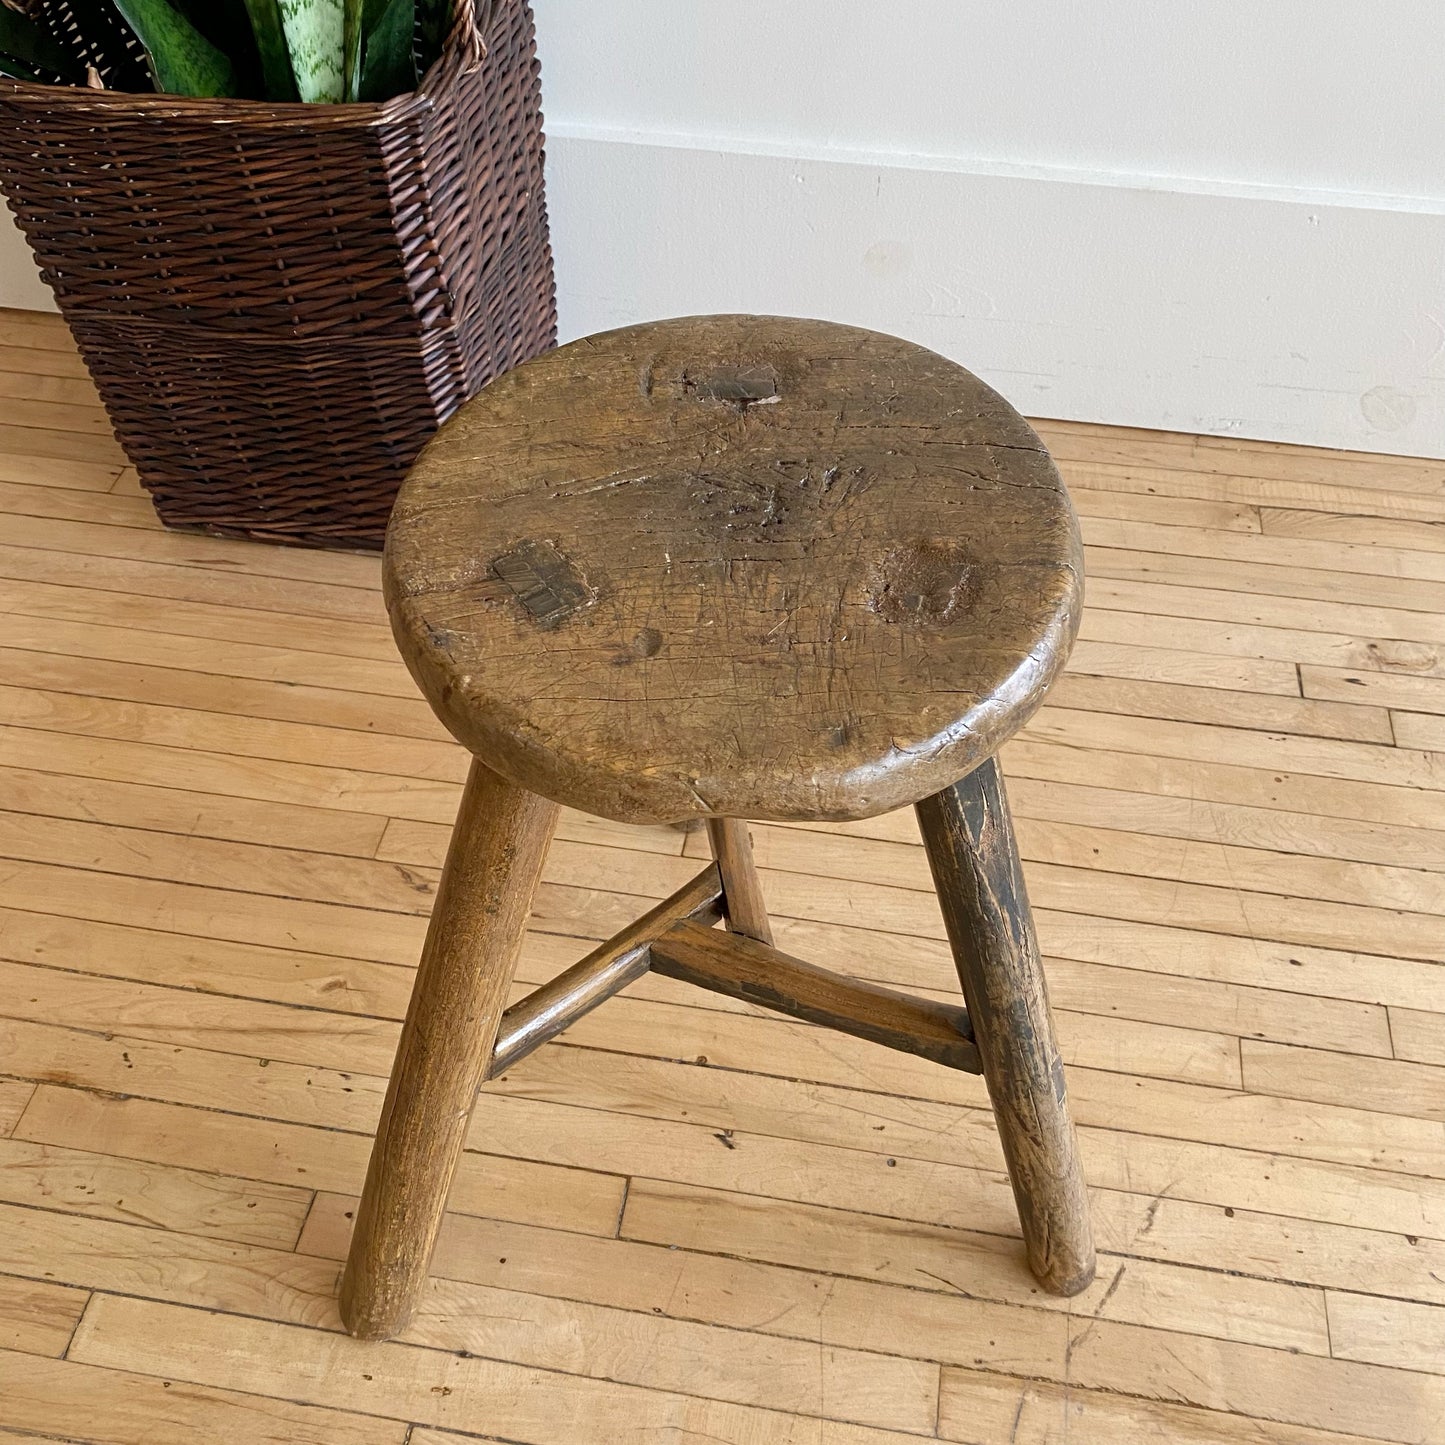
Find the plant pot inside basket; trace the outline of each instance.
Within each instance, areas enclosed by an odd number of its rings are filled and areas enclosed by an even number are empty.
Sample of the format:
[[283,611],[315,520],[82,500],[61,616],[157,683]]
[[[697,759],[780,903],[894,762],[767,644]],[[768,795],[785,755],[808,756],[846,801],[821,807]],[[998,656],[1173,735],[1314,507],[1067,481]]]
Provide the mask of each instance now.
[[469,0],[465,0],[444,54],[416,92],[381,104],[311,105],[136,95],[0,81],[0,182],[90,370],[120,441],[167,525],[272,541],[343,547],[380,547],[396,487],[434,428],[493,376],[544,350],[555,341],[554,287],[545,209],[539,81],[527,0],[500,0],[480,46]]

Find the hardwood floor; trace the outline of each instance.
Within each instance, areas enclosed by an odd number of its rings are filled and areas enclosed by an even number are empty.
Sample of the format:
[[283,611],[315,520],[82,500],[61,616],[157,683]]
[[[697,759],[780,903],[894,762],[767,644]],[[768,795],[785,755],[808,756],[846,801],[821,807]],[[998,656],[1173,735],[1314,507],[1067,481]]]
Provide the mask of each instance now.
[[[649,977],[491,1086],[476,1115],[424,1307],[403,1342],[362,1346],[338,1333],[336,1278],[465,762],[414,692],[383,622],[376,560],[163,533],[115,443],[66,334],[54,318],[0,312],[0,1444],[459,1445],[463,1441],[869,1445],[929,1436],[974,1445],[1445,1443],[1445,463],[1058,423],[1040,425],[1074,490],[1090,549],[1089,607],[1073,665],[1043,714],[1004,751],[1102,1247],[1098,1282],[1071,1302],[1033,1289],[981,1081]],[[952,999],[956,986],[911,813],[855,825],[757,826],[756,847],[780,948],[868,978]],[[523,954],[522,984],[544,979],[688,878],[704,839],[564,815]]]

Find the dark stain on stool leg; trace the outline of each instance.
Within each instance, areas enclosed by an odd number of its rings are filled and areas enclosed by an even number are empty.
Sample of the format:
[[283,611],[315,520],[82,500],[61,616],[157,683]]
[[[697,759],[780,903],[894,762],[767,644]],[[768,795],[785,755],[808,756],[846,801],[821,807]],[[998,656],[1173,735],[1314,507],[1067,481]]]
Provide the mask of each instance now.
[[968,602],[973,568],[968,553],[956,543],[924,539],[894,548],[880,559],[867,586],[868,606],[887,623],[921,622],[937,624],[950,622],[963,611]]
[[543,629],[550,629],[594,603],[597,594],[585,577],[549,540],[527,539],[492,560],[491,570],[510,590],[533,620]]

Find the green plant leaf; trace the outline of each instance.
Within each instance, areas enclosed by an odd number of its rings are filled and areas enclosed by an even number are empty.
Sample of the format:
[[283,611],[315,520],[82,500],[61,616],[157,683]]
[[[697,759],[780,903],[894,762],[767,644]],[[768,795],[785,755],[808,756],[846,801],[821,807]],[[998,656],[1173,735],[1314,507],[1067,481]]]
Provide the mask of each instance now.
[[143,47],[109,0],[64,0],[64,4],[53,4],[42,9],[31,8],[37,23],[47,27],[61,47],[74,54],[83,71],[86,64],[94,66],[107,89],[144,93],[154,90],[153,76]]
[[17,80],[47,83],[84,83],[84,67],[34,21],[0,4],[0,74]]
[[289,49],[277,0],[243,0],[259,55],[266,99],[274,101],[296,101],[299,95],[291,64]]
[[170,0],[171,4],[213,45],[230,60],[234,78],[234,94],[248,98],[261,98],[265,94],[257,45],[243,0]]
[[204,97],[234,95],[234,79],[230,61],[166,0],[112,0],[116,8],[133,30],[145,49],[150,61],[156,89],[163,93]]
[[360,92],[362,59],[364,40],[368,22],[367,12],[372,7],[367,0],[343,0],[344,5],[343,22],[343,64],[344,94],[347,101],[357,101]]
[[[453,13],[452,0],[416,0],[417,27],[420,44],[419,53],[419,68],[424,73],[439,57],[449,30]],[[472,3],[472,0],[458,0],[458,3]]]
[[415,0],[388,0],[366,36],[358,96],[361,100],[380,101],[414,90],[417,80],[413,49],[415,25]]
[[308,102],[340,102],[345,92],[343,69],[344,16],[342,0],[277,0],[291,61],[291,66],[301,100]]

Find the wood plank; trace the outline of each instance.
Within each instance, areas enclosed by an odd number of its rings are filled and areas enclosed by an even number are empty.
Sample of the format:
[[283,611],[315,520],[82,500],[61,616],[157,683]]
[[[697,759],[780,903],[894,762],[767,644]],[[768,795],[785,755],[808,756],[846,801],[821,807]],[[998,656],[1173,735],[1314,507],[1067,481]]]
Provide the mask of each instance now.
[[1119,646],[1159,646],[1166,638],[1182,653],[1196,653],[1200,656],[1251,657],[1294,667],[1306,663],[1334,668],[1358,668],[1380,672],[1411,672],[1440,677],[1439,647],[1430,642],[1283,627],[1265,627],[1120,611],[1095,611],[1085,617],[1078,635],[1088,642],[1109,643]]
[[57,401],[7,397],[6,416],[15,427],[51,429],[69,436],[82,437],[94,436],[115,444],[109,419],[98,398],[78,404]]
[[1087,546],[1206,558],[1222,561],[1257,562],[1310,570],[1337,571],[1365,577],[1392,577],[1438,582],[1445,578],[1445,559],[1432,554],[1373,545],[1365,546],[1259,534],[1244,534],[1180,527],[1163,528],[1125,520],[1085,518],[1081,527]]
[[[355,621],[377,615],[378,598],[373,587],[323,578],[281,577],[223,567],[212,568],[165,556],[134,558],[96,551],[85,555],[84,575],[87,586],[136,596],[200,601],[313,617],[332,617]],[[63,578],[74,565],[50,548],[21,545],[8,539],[0,543],[0,575],[18,581],[49,583]],[[100,502],[85,494],[72,494],[50,504],[54,510],[43,515],[99,521],[114,528],[122,516],[139,524],[150,504],[149,497],[134,498],[128,493],[117,493]],[[27,496],[28,515],[38,515],[43,502]],[[44,537],[47,529],[31,523],[30,530]],[[147,525],[143,541],[149,542],[155,527]]]
[[[371,1146],[371,1136],[268,1121],[138,1098],[115,1097],[42,1083],[23,1124],[23,1138],[169,1166],[182,1166],[272,1183],[348,1193],[359,1192]],[[453,1210],[569,1231],[613,1235],[624,1195],[623,1179],[614,1173],[556,1166],[549,1163],[478,1154],[464,1156],[450,1201]]]
[[1070,670],[1053,685],[1046,705],[1180,721],[1277,731],[1370,742],[1394,742],[1386,710],[1357,703],[1324,702],[1306,698],[1229,691],[1193,684],[1185,685],[1089,676]]
[[1301,684],[1306,696],[1341,701],[1354,701],[1395,710],[1399,713],[1422,713],[1445,714],[1445,679],[1433,676],[1385,673],[1360,669],[1313,667],[1301,667]]
[[32,338],[23,334],[10,335],[7,320],[0,328],[0,333],[5,339],[0,341],[0,362],[8,370],[25,374],[88,378],[89,374],[81,357],[73,348],[59,350],[42,346]]
[[[27,425],[20,422],[0,422],[0,451],[111,466],[117,469],[127,464],[128,458],[107,429],[95,424],[84,430],[53,429],[37,423],[31,414]],[[22,409],[17,406],[17,416]]]
[[1161,498],[1139,493],[1125,493],[1076,484],[1066,476],[1071,498],[1079,515],[1123,518],[1148,522],[1158,525],[1180,525],[1231,531],[1259,533],[1262,529],[1257,507],[1225,501],[1173,497]]
[[1377,1229],[1361,1223],[1329,1223],[1240,1208],[1173,1199],[1165,1195],[1153,1199],[1121,1190],[1093,1190],[1094,1217],[1102,1249],[1118,1255],[1176,1261],[1208,1268],[1222,1267],[1258,1278],[1285,1280],[1355,1293],[1378,1293],[1445,1303],[1445,1242]]
[[174,636],[206,637],[226,641],[244,641],[264,646],[382,661],[394,667],[399,663],[382,608],[375,605],[369,614],[356,619],[316,618],[279,611],[179,598],[158,599],[68,583],[62,585],[24,580],[0,580],[0,602],[9,612],[60,621],[119,627]]
[[19,342],[25,345],[49,350],[75,352],[75,343],[67,326],[58,314],[3,307],[0,311],[0,329],[9,344]]
[[1445,715],[1395,712],[1391,714],[1398,745],[1402,747],[1429,750],[1438,754],[1445,754]]
[[43,505],[39,498],[29,498],[21,488],[32,488],[38,491],[77,491],[88,494],[107,493],[124,469],[112,464],[99,464],[6,452],[0,454],[0,482],[5,484],[6,511],[14,503],[34,502]]
[[1209,762],[1231,762],[1245,750],[1254,766],[1322,777],[1366,781],[1416,789],[1440,790],[1445,784],[1445,762],[1424,753],[1359,743],[1145,719],[1135,719],[1052,707],[1036,716],[1018,736],[1034,743],[1051,741],[1076,748],[1125,749],[1137,753]]
[[[766,1261],[782,1268],[922,1290],[955,1291],[1013,1301],[1030,1288],[1019,1272],[1015,1245],[988,1235],[686,1185],[639,1180],[631,1193],[622,1236],[689,1251],[687,1270],[695,1282],[708,1276],[707,1262]],[[1290,1281],[1357,1293],[1384,1290],[1445,1303],[1445,1276],[1431,1269],[1445,1254],[1445,1243],[1351,1226],[1339,1226],[1095,1187],[1090,1194],[1100,1244],[1106,1255],[1227,1270],[1230,1276]],[[577,1276],[563,1258],[599,1260],[599,1247],[582,1240],[533,1242],[523,1228],[457,1217],[451,1244],[444,1239],[443,1272],[543,1291],[569,1290]],[[1110,1294],[1115,1261],[1085,1299],[1114,1319],[1141,1321],[1162,1307],[1142,1282],[1161,1275],[1131,1275]],[[1217,1335],[1253,1330],[1250,1323],[1210,1314],[1211,1291],[1227,1287],[1216,1282],[1194,1297],[1186,1286],[1166,1308],[1180,1330]],[[340,1257],[350,1225],[343,1215],[351,1202],[322,1196],[298,1247]],[[1310,1297],[1277,1296],[1296,1318],[1318,1320]],[[767,1328],[813,1328],[785,1312]],[[1069,1310],[1035,1293],[1031,1307]],[[761,1298],[789,1289],[760,1283]],[[645,1256],[632,1265],[641,1275],[648,1273]],[[740,1293],[733,1308],[745,1308],[749,1295]],[[964,1353],[941,1358],[967,1364]]]
[[387,820],[355,812],[253,800],[196,791],[110,781],[0,765],[0,809],[17,814],[31,814],[227,841],[263,844],[284,838],[289,848],[370,859],[379,846]]
[[[546,1296],[583,1299],[656,1312],[680,1307],[692,1318],[773,1334],[869,1348],[884,1334],[901,1343],[917,1341],[929,1357],[964,1365],[975,1363],[978,1338],[1024,1355],[1054,1331],[1057,1314],[1174,1324],[1182,1332],[1320,1343],[1320,1295],[1267,1289],[1230,1298],[1227,1280],[1207,1280],[1199,1270],[1169,1274],[1136,1265],[1152,1255],[1216,1272],[1225,1260],[1231,1277],[1290,1278],[1297,1274],[1310,1284],[1425,1285],[1445,1298],[1445,1277],[1428,1274],[1445,1247],[1354,1228],[1339,1228],[1099,1190],[1092,1191],[1095,1219],[1106,1251],[1116,1239],[1133,1261],[1120,1276],[1121,1257],[1107,1262],[1099,1283],[1073,1309],[1031,1290],[1011,1244],[985,1235],[640,1180],[619,1240],[588,1239],[456,1215],[444,1224],[435,1265],[437,1274]],[[354,1199],[320,1195],[299,1247],[340,1261],[347,1246]],[[1258,1300],[1258,1319],[1239,1317],[1246,1296]],[[1028,1304],[1025,1312],[999,1308],[989,1300]],[[828,1292],[819,1296],[817,1270],[827,1270]]]
[[1335,1357],[1439,1375],[1445,1374],[1445,1309],[1438,1305],[1332,1292],[1327,1297],[1332,1347]]
[[15,962],[39,963],[102,977],[127,978],[166,986],[383,1018],[401,1018],[411,983],[410,969],[365,960],[181,933],[0,907],[0,956]]
[[[442,742],[448,736],[421,698],[391,698],[311,685],[232,677],[144,663],[121,662],[0,647],[0,663],[10,686],[217,714],[236,714],[255,720],[268,719]],[[1339,712],[1368,717],[1375,709],[1339,707]],[[1313,703],[1314,707],[1331,707],[1335,704]]]
[[1236,437],[1210,436],[1045,419],[1034,423],[1053,453],[1063,459],[1198,472],[1206,476],[1218,474],[1311,482],[1331,474],[1347,477],[1351,485],[1439,493],[1442,463],[1437,460],[1375,453],[1342,451]]
[[[1162,685],[1201,684],[1218,690],[1246,692],[1263,696],[1297,696],[1297,681],[1292,663],[1276,657],[1259,658],[1234,656],[1167,646],[1137,644],[1117,636],[1084,635],[1071,652],[1069,666],[1076,673],[1100,677],[1151,682]],[[1099,624],[1097,631],[1107,631],[1107,624]]]
[[[341,928],[348,908],[364,908],[380,927],[378,941],[413,940],[417,926],[405,919],[426,919],[435,890],[438,871],[381,860],[339,858],[319,853],[129,829],[23,814],[0,814],[0,856],[18,860],[0,879],[0,903],[42,911],[71,912],[58,896],[52,908],[42,904],[47,891],[25,897],[19,881],[64,886],[51,869],[74,871],[82,866],[94,877],[129,878],[142,889],[148,880],[184,889],[197,904],[212,898],[224,908],[226,895],[253,893],[273,900],[303,928],[303,918]],[[621,848],[601,850],[564,840],[554,843],[546,871],[549,890],[586,887],[590,880],[577,877],[580,857],[597,874],[597,887],[681,887],[692,861],[654,852]],[[260,942],[296,943],[320,951],[345,952],[337,935],[280,938],[264,924],[276,912],[252,906],[237,936]],[[614,894],[615,910],[628,922],[645,908],[633,906],[634,894]],[[99,916],[105,892],[118,895],[118,882],[75,910],[82,916]],[[417,957],[399,944],[371,957],[409,964]],[[546,894],[533,919],[545,919]]]
[[1071,1384],[1057,1385],[1008,1379],[972,1369],[948,1370],[940,1400],[939,1437],[972,1445],[1116,1445],[1125,1441],[1167,1441],[1174,1445],[1375,1445],[1374,1438],[1312,1429],[1219,1411],[1081,1389]]
[[[573,1103],[585,1081],[587,1106],[625,1115],[698,1123],[942,1163],[958,1160],[961,1139],[995,1157],[986,1118],[957,1110],[982,1110],[984,1092],[964,1079],[940,1101],[941,1086],[856,1078],[851,1086],[805,1083],[789,1087],[767,1077],[735,1072],[681,1061],[557,1051],[535,1055],[498,1083],[509,1104],[533,1099]],[[1415,1119],[1343,1106],[1305,1108],[1291,1100],[1161,1080],[1144,1089],[1129,1075],[1077,1068],[1070,1075],[1072,1112],[1081,1127],[1116,1132],[1126,1123],[1131,1133],[1264,1153],[1273,1146],[1279,1154],[1445,1179],[1445,1148],[1434,1129]],[[890,1116],[885,1101],[901,1093],[908,1105]],[[872,1118],[866,1133],[853,1122],[858,1114]]]
[[232,714],[87,697],[76,694],[0,686],[0,722],[8,725],[198,751],[392,774],[398,778],[425,778],[460,785],[467,766],[466,753],[450,741],[390,737],[384,734],[240,716]]
[[285,898],[362,906],[423,916],[428,913],[436,882],[433,870],[409,870],[390,862],[176,834],[19,813],[0,813],[0,856],[62,866],[77,865],[120,876],[162,879],[205,887],[227,887]]
[[[909,1143],[895,1154],[875,1153],[854,1111],[847,1121],[847,1146],[740,1130],[716,1107],[704,1122],[656,1119],[644,1131],[612,1112],[503,1095],[480,1114],[473,1133],[474,1144],[521,1157],[540,1152],[583,1168],[606,1168],[673,1182],[744,1191],[802,1202],[1013,1236],[1018,1227],[990,1119],[981,1111],[941,1110],[911,1103],[901,1124],[895,1111],[875,1110],[874,1124],[892,1121]],[[1437,1179],[1350,1163],[1086,1126],[1081,1131],[1086,1178],[1103,1186],[1337,1224],[1369,1218],[1379,1230],[1445,1239],[1445,1194]],[[838,1116],[814,1108],[803,1115],[819,1129],[844,1127]],[[920,1117],[945,1115],[948,1121],[927,1128],[907,1122]],[[936,1158],[943,1138],[953,1146],[949,1162]]]
[[309,1189],[243,1180],[197,1170],[140,1163],[93,1150],[78,1150],[15,1138],[0,1140],[0,1200],[7,1204],[151,1226],[210,1238],[287,1249],[298,1239],[313,1197]]
[[15,862],[0,869],[0,906],[87,920],[169,930],[199,938],[209,937],[281,948],[296,947],[305,952],[340,954],[405,965],[415,962],[426,921],[420,916],[289,899],[266,899],[264,895],[170,883],[106,873]]
[[1387,1114],[1445,1122],[1445,1068],[1437,1064],[1361,1057],[1256,1040],[1242,1041],[1245,1086],[1253,1092],[1372,1110]]
[[[509,1290],[435,1279],[405,1340],[413,1344],[684,1393],[871,1423],[890,1422],[914,1430],[931,1429],[937,1392],[937,1367],[872,1352],[820,1347],[816,1341],[777,1342],[760,1358],[752,1340],[735,1330],[612,1307],[540,1298]],[[335,1265],[321,1258],[255,1247],[232,1246],[121,1224],[0,1208],[0,1267],[23,1273],[50,1264],[68,1282],[85,1281],[85,1287],[336,1330]]]
[[[0,1359],[12,1350],[27,1355],[58,1357],[65,1352],[88,1299],[88,1292],[37,1279],[17,1278],[0,1273]],[[0,1373],[0,1386],[4,1386],[8,1376]],[[15,1423],[7,1410],[7,1423]],[[5,1395],[0,1393],[0,1403],[4,1403]]]
[[101,402],[94,385],[87,379],[64,379],[48,377],[43,374],[11,368],[7,355],[0,355],[0,398],[47,402],[100,408]]
[[[1439,925],[1429,913],[1241,891],[1230,884],[1199,884],[1133,876],[1129,879],[1090,869],[1040,862],[1029,871],[1030,892],[1036,906],[1196,928],[1219,933],[1327,947],[1338,944],[1432,961],[1439,955]],[[782,918],[881,926],[889,932],[937,939],[942,932],[934,898],[919,890],[765,869],[764,883],[773,912]],[[567,861],[573,882],[606,886],[612,871],[584,855],[568,852]],[[560,848],[549,865],[549,877],[554,864],[562,866]],[[685,880],[679,875],[666,875],[675,887]]]
[[[363,1352],[342,1337],[321,1331],[254,1320],[219,1317],[196,1310],[102,1295],[95,1301],[72,1346],[72,1359],[124,1369],[137,1364],[189,1382],[224,1388],[256,1389],[260,1384],[305,1403],[347,1407],[391,1418],[467,1428],[479,1419],[507,1438],[547,1445],[567,1436],[573,1422],[582,1418],[601,1439],[626,1431],[684,1430],[730,1445],[749,1445],[760,1437],[786,1445],[803,1445],[818,1438],[816,1416],[801,1416],[568,1374],[562,1390],[555,1374],[479,1356],[394,1343],[374,1343]],[[839,1445],[891,1445],[917,1436],[836,1422],[827,1437]]]
[[[1015,775],[1009,783],[1010,802],[1016,817],[1086,825],[1118,831],[1320,857],[1398,865],[1403,858],[1413,867],[1445,871],[1445,831],[1362,823],[1313,814],[1163,794],[1084,785],[1053,777],[1042,779]],[[850,838],[914,844],[919,841],[917,827],[907,811],[846,824],[786,824]],[[787,867],[791,850],[778,849],[773,866]]]
[[[692,1317],[793,1339],[822,1340],[839,1347],[888,1345],[894,1351],[963,1363],[974,1360],[980,1334],[997,1347],[1027,1354],[1037,1340],[1053,1337],[1069,1307],[1032,1289],[1009,1244],[965,1231],[922,1230],[916,1243],[900,1250],[901,1237],[873,1234],[868,1264],[861,1263],[873,1220],[803,1210],[795,1223],[789,1206],[779,1207],[780,1236],[795,1239],[802,1248],[776,1248],[778,1257],[801,1262],[801,1268],[769,1263],[738,1217],[767,1228],[767,1201],[703,1194],[689,1196],[676,1215],[656,1214],[644,1203],[634,1236],[626,1219],[621,1240],[572,1241],[458,1216],[448,1221],[439,1248],[437,1272],[551,1297],[597,1299],[655,1312],[681,1307]],[[1258,1282],[1228,1284],[1202,1270],[1167,1270],[1134,1261],[1110,1293],[1117,1260],[1072,1309],[1099,1318],[1172,1322],[1176,1328],[1280,1342],[1317,1353],[1328,1352],[1320,1293]],[[320,1217],[303,1246],[335,1259],[347,1244],[349,1199],[323,1199]],[[830,1270],[830,1294],[820,1299],[813,1270]],[[811,1254],[798,1230],[813,1229],[820,1248]],[[714,1219],[724,1232],[713,1242],[705,1230]],[[643,1181],[644,1200],[652,1201],[654,1186]],[[858,1245],[856,1257],[847,1255],[844,1239]],[[1025,1307],[1012,1312],[998,1302]]]
[[1438,580],[1370,574],[1332,569],[1327,561],[1309,566],[1244,558],[1194,557],[1182,552],[1094,545],[1085,549],[1089,575],[1251,593],[1264,597],[1311,598],[1349,603],[1365,603],[1426,612],[1438,611]]
[[0,1079],[0,1138],[7,1137],[21,1117],[34,1092],[34,1086],[25,1081],[9,1079]]
[[[1018,821],[1019,848],[1025,861],[1227,887],[1247,878],[1251,891],[1425,912],[1445,912],[1445,875],[1433,870],[1315,858],[1273,848],[1247,847],[1200,837],[1172,838],[1160,834],[1066,821],[1043,821],[1023,814]],[[866,882],[887,877],[895,886],[927,888],[926,867],[915,846],[795,827],[756,825],[757,849],[760,866],[795,873],[825,874]],[[1038,790],[1047,793],[1045,803],[1068,805],[1061,790]],[[1086,805],[1073,810],[1073,817],[1089,817]]]
[[1261,508],[1260,513],[1262,530],[1271,535],[1308,538],[1360,545],[1380,544],[1405,550],[1445,551],[1445,528],[1437,521],[1404,520],[1269,508]]
[[362,693],[379,693],[385,696],[412,697],[415,689],[402,668],[387,660],[295,653],[287,647],[147,631],[131,628],[15,615],[7,621],[6,645],[36,651],[56,651],[113,661],[163,664],[192,671],[211,672],[285,683],[314,683]]
[[1169,626],[1164,619],[1173,618],[1333,634],[1364,634],[1377,638],[1434,642],[1445,639],[1445,620],[1428,612],[1352,602],[1276,597],[1263,598],[1225,589],[1106,578],[1091,583],[1089,599],[1091,608],[1135,614],[1148,614],[1161,629]]
[[1108,964],[1125,957],[1132,966],[1174,976],[1197,977],[1345,1000],[1427,1009],[1439,1000],[1439,968],[1437,964],[1333,949],[1301,947],[1247,938],[1234,938],[1185,928],[1145,924],[1051,911],[1039,920],[1046,952],[1080,961]]
[[1445,830],[1371,823],[1273,807],[1215,801],[1209,798],[1078,785],[1053,778],[1016,777],[1010,781],[1010,797],[1016,813],[1024,818],[1093,825],[1127,832],[1322,858],[1336,858],[1391,866],[1445,870]]
[[45,730],[0,726],[0,748],[8,765],[81,777],[221,794],[231,797],[364,813],[371,817],[416,818],[449,825],[456,812],[460,790],[457,784],[223,754],[100,738],[84,738]]
[[[1237,731],[1233,760],[1212,762],[1125,751],[1120,747],[1089,748],[1089,781],[1096,786],[1169,797],[1196,796],[1209,801],[1438,831],[1441,818],[1436,794],[1414,786],[1385,784],[1366,778],[1335,778],[1238,762],[1239,757],[1254,758],[1250,743],[1256,735]],[[1006,759],[1008,776],[1077,783],[1080,775],[1078,746],[1015,739],[1007,746]]]
[[1351,1362],[1280,1352],[1265,1357],[1257,1347],[1119,1326],[1094,1326],[1079,1320],[1070,1343],[1068,1383],[1088,1389],[1105,1389],[1128,1395],[1166,1399],[1219,1412],[1230,1412],[1285,1425],[1429,1445],[1445,1440],[1445,1391],[1434,1377]]
[[72,1360],[42,1360],[32,1355],[0,1353],[0,1376],[7,1423],[27,1433],[49,1430],[68,1442],[81,1441],[91,1445],[194,1445],[197,1440],[233,1441],[257,1445],[405,1445],[407,1425],[345,1410],[322,1409],[248,1391],[226,1391],[189,1382],[180,1385],[138,1357],[135,1370],[90,1366]]
[[1430,1064],[1445,1065],[1445,1012],[1393,1008],[1389,1011],[1389,1021],[1395,1056],[1401,1059]]
[[0,961],[0,1016],[40,1023],[61,1018],[72,1029],[213,1050],[247,1057],[386,1075],[395,1053],[398,1031],[393,1022],[315,1008],[306,1009],[213,995],[188,988],[165,987]]
[[1067,460],[1062,468],[1066,483],[1094,490],[1171,499],[1202,501],[1259,508],[1272,507],[1318,512],[1445,522],[1445,502],[1438,489],[1393,490],[1378,486],[1354,486],[1340,476],[1317,476],[1304,479],[1265,477],[1093,461]]
[[[1382,1007],[1271,989],[1164,975],[1124,967],[1094,965],[1066,959],[1048,959],[1046,965],[1051,997],[1056,1010],[1116,1016],[1176,1028],[1192,1028],[1197,1035],[1239,1036],[1382,1057],[1391,1056],[1393,1018]],[[1119,1072],[1145,1072],[1123,1051],[1116,1065]],[[1212,1078],[1194,1077],[1193,1082],[1222,1082],[1223,1070]],[[1208,1031],[1195,1027],[1205,1019],[1211,1025]],[[1393,1045],[1399,1050],[1398,1028]]]
[[[223,575],[269,577],[377,590],[380,585],[380,559],[372,554],[306,551],[298,549],[244,544],[187,533],[165,532],[157,520],[151,528],[121,527],[11,516],[7,517],[5,542],[12,547],[32,547],[59,554],[52,565],[59,573],[70,572],[79,564],[64,558],[96,556],[216,569]],[[0,426],[0,453],[27,451]],[[126,458],[116,450],[104,457],[80,457],[118,467],[126,466]]]
[[[1011,1334],[1029,1328],[1046,1340],[1054,1331],[1044,1313],[1129,1323],[1324,1355],[1329,1353],[1322,1292],[1300,1287],[1107,1256],[1100,1260],[1099,1276],[1070,1306],[1037,1290],[1021,1266],[1016,1243],[966,1231],[919,1226],[905,1248],[897,1225],[880,1219],[714,1191],[687,1189],[638,1179],[624,1213],[621,1238],[658,1247],[809,1269],[868,1283],[860,1293],[877,1323],[901,1312],[915,1315],[926,1306],[899,1298],[897,1289],[878,1288],[880,1283],[946,1295],[949,1305],[934,1303],[937,1328],[927,1333],[945,1337],[971,1324],[993,1334],[1000,1311],[984,1308],[972,1322],[956,1298],[1027,1306],[1030,1314],[1007,1322]],[[930,1338],[918,1342],[948,1363],[966,1363],[978,1340],[961,1339],[952,1347]],[[905,1338],[892,1324],[878,1331],[882,1337]],[[942,1323],[951,1312],[956,1314],[951,1329]]]

